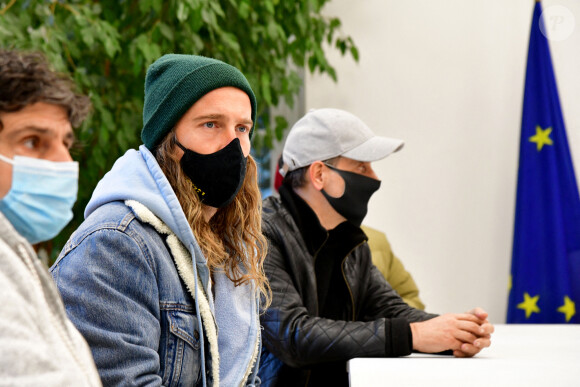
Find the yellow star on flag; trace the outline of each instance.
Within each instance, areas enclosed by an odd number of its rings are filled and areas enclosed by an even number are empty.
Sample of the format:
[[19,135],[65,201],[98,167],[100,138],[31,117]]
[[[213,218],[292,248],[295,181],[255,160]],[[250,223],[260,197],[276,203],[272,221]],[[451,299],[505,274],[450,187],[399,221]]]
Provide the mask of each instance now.
[[539,300],[539,295],[532,297],[526,292],[524,294],[524,301],[516,306],[518,308],[526,311],[526,319],[530,317],[530,316],[533,312],[538,313],[540,313],[540,309],[537,305],[537,301]]
[[536,127],[536,133],[535,135],[530,137],[529,140],[531,142],[536,143],[538,152],[539,151],[541,151],[544,145],[553,145],[553,141],[552,140],[549,136],[552,132],[552,128],[550,127],[544,130],[538,125]]
[[572,317],[576,314],[575,309],[575,303],[567,296],[565,296],[564,299],[564,305],[563,305],[557,309],[557,311],[565,314],[566,318],[566,322],[569,322]]

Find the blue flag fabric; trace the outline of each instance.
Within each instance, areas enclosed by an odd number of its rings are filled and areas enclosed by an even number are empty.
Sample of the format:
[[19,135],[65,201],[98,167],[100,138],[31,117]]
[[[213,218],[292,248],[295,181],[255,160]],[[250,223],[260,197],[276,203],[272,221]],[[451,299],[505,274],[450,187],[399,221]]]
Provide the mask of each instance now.
[[547,40],[540,30],[542,8],[540,2],[536,2],[531,29],[524,95],[520,148],[510,289],[507,318],[507,323],[580,323],[580,315],[575,311],[580,302],[580,199],[570,154]]

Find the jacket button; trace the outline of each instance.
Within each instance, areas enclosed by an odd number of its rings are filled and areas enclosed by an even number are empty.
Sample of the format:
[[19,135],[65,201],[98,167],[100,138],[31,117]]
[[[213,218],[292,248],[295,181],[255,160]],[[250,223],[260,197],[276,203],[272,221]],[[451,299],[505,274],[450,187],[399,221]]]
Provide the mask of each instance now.
[[194,338],[197,340],[199,340],[200,336],[198,331],[196,329],[194,332]]

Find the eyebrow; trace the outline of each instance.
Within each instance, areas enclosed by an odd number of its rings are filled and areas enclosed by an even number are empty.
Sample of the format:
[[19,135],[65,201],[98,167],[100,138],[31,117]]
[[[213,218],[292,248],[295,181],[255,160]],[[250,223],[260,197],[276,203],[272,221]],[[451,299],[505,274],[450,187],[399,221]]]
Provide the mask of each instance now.
[[[197,121],[216,120],[222,120],[226,118],[226,115],[217,113],[218,114],[209,114],[195,117],[192,121]],[[242,119],[241,123],[244,124],[249,125],[253,125],[253,121],[250,119]]]

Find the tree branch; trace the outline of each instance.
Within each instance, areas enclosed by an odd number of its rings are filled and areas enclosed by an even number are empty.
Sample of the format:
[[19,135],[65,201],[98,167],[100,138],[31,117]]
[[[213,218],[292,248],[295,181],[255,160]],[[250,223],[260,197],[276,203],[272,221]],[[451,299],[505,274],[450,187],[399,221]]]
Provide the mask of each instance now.
[[0,15],[3,15],[15,4],[16,0],[11,0],[9,4],[5,6],[1,11],[0,9]]

